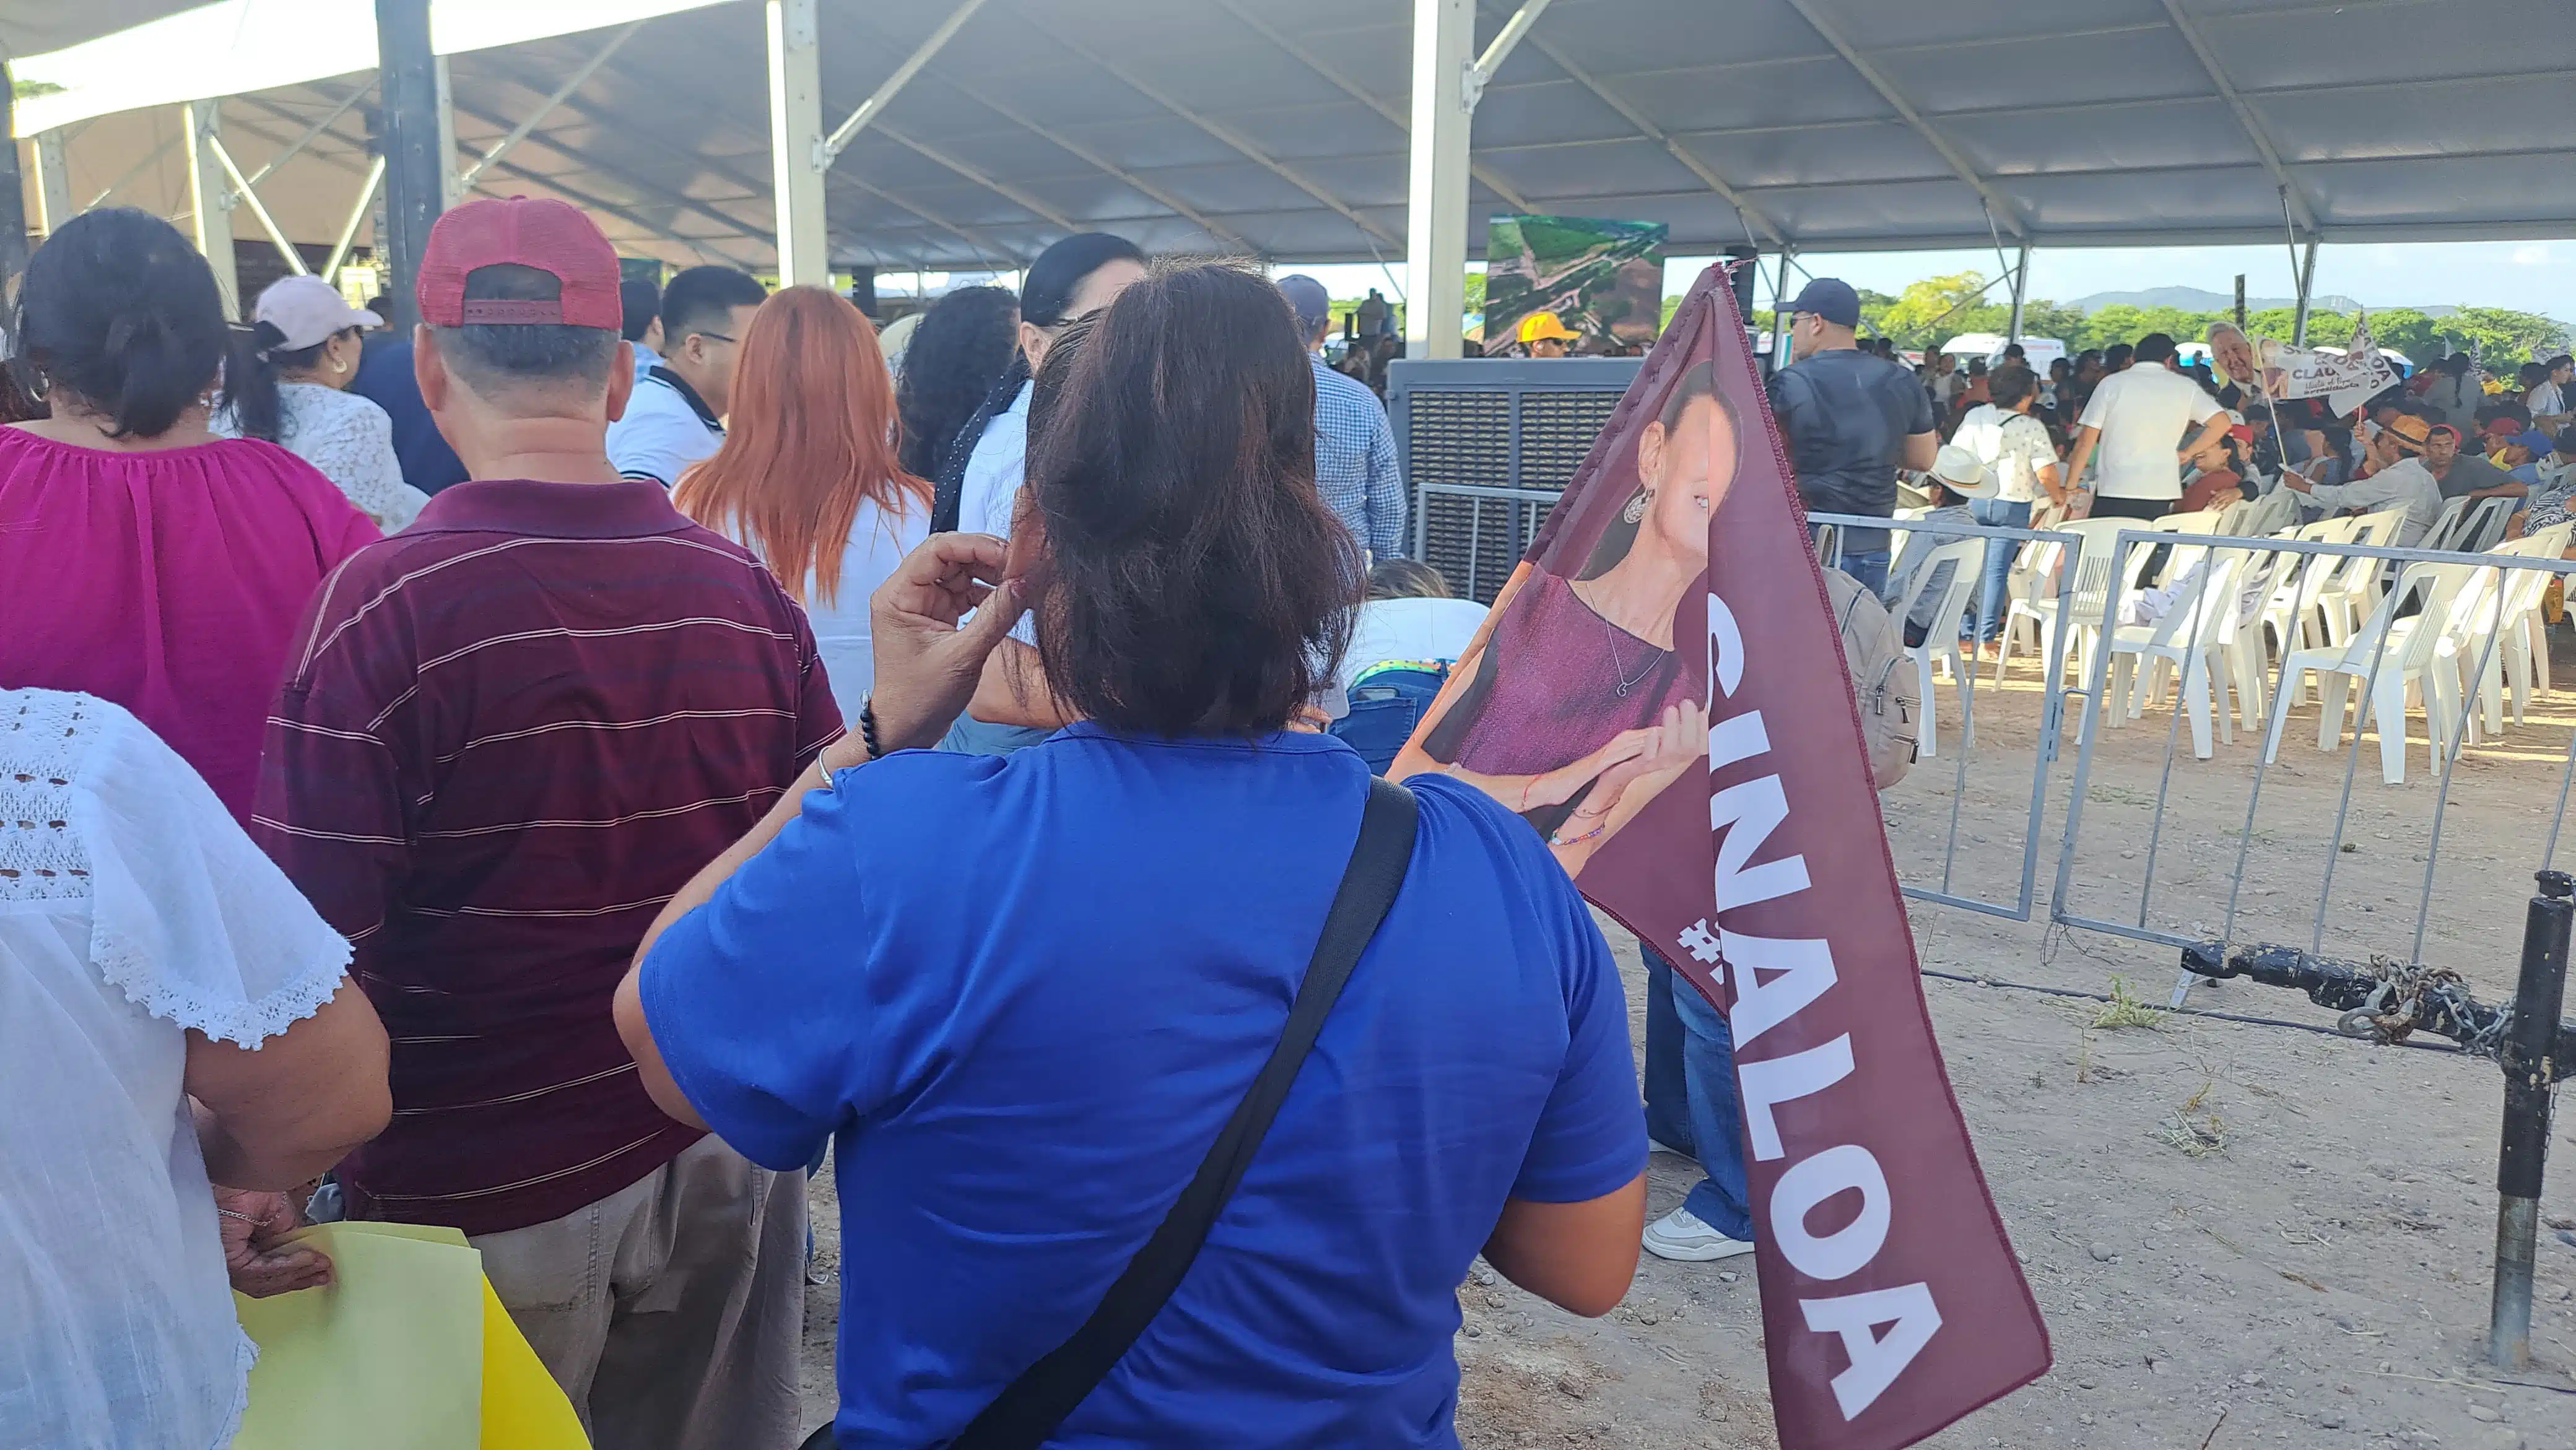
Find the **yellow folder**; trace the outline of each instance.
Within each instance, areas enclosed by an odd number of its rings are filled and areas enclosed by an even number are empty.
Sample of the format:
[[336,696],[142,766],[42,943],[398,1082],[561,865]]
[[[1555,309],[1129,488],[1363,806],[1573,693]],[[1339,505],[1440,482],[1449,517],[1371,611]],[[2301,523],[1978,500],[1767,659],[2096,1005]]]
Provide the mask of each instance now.
[[300,1232],[334,1261],[333,1285],[259,1300],[235,1296],[240,1321],[260,1349],[235,1450],[308,1450],[316,1444],[367,1444],[381,1450],[587,1450],[588,1442],[567,1399],[524,1340],[482,1275],[480,1257],[455,1230],[392,1224],[338,1222]]

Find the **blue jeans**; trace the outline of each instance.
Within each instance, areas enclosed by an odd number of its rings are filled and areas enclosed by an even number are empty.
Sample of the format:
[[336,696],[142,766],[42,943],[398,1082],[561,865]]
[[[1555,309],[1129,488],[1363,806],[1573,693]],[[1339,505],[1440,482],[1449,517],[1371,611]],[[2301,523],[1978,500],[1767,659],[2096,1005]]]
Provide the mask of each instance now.
[[1838,567],[1859,582],[1874,596],[1883,596],[1893,552],[1887,548],[1865,551],[1845,550],[1839,555]]
[[[1975,638],[1981,642],[1995,640],[2002,631],[2006,582],[2020,545],[2014,540],[1989,539],[1986,544]],[[1966,504],[1971,518],[1979,524],[2019,528],[2028,526],[2032,507],[2030,500],[1972,499]]]
[[1755,1235],[1748,1207],[1739,1092],[1732,1060],[1731,1036],[1725,1017],[1686,982],[1676,982],[1674,968],[1651,947],[1640,943],[1649,974],[1644,1082],[1648,1128],[1655,1139],[1696,1156],[1706,1176],[1689,1194],[1683,1206],[1698,1219],[1731,1238],[1750,1243]]

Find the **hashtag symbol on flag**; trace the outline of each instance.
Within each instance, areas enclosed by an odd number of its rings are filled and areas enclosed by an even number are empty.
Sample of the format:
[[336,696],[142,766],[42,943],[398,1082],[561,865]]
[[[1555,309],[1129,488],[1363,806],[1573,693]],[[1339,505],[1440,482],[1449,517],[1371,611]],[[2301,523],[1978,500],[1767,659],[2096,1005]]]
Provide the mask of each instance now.
[[1692,958],[1700,963],[1714,965],[1721,960],[1721,948],[1719,939],[1711,933],[1707,920],[1702,918],[1680,934],[1679,944]]

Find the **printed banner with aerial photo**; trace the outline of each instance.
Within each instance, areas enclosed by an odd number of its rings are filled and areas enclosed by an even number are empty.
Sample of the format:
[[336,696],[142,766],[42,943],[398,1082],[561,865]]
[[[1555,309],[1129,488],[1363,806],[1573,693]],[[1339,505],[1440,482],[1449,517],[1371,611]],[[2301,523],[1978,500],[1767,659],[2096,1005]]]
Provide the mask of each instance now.
[[1660,328],[1663,293],[1662,246],[1668,231],[1665,223],[1535,215],[1498,215],[1489,219],[1483,336],[1489,349],[1512,342],[1522,320],[1544,309],[1580,338],[1604,345],[1653,342]]
[[1590,901],[1654,944],[1731,1020],[1774,1406],[1782,1450],[1897,1450],[2038,1376],[2051,1362],[2046,1331],[1987,1191],[1933,1037],[1833,617],[1730,287],[1714,266],[1692,288],[1389,775],[1442,771],[1483,788],[1530,821]]

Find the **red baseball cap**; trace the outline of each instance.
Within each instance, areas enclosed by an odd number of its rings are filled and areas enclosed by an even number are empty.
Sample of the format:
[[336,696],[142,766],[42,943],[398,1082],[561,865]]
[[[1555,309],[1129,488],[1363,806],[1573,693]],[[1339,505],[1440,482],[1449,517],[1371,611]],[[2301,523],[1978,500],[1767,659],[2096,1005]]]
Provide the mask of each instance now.
[[[623,324],[619,263],[610,243],[584,212],[560,200],[520,197],[472,200],[445,211],[433,225],[419,268],[415,294],[423,322],[448,328],[469,324],[559,324],[619,331]],[[465,299],[466,278],[476,269],[501,264],[523,265],[548,273],[561,283],[558,299]]]

